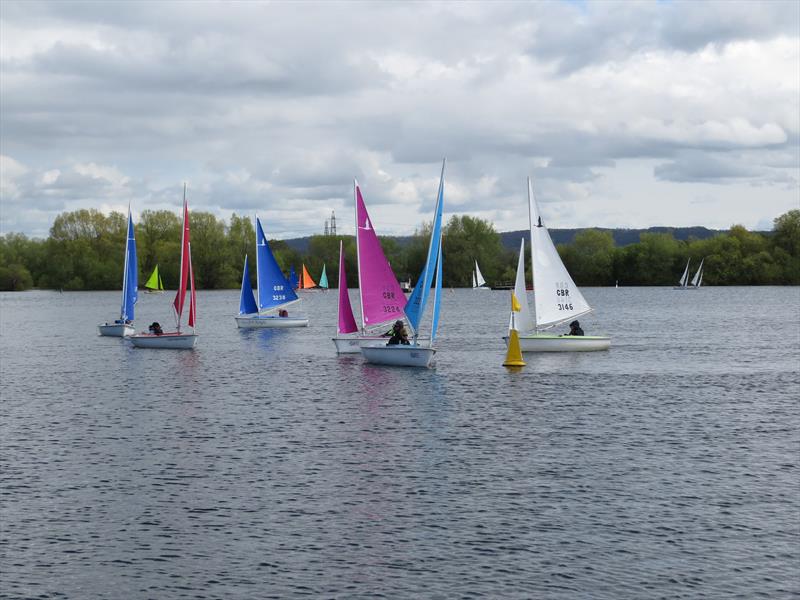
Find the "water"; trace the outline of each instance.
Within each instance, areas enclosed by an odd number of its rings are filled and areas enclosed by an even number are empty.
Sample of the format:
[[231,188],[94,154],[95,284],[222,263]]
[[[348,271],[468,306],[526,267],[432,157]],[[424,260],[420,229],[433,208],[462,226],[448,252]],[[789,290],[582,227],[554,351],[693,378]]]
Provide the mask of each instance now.
[[[800,545],[799,415],[800,288],[707,288],[687,293],[664,288],[588,289],[584,292],[598,313],[580,320],[587,334],[609,332],[614,346],[606,353],[526,355],[527,367],[518,373],[502,368],[509,292],[448,291],[444,298],[440,352],[431,371],[368,366],[358,356],[336,357],[331,340],[336,320],[336,293],[310,293],[303,298],[313,323],[307,330],[241,331],[234,326],[237,291],[199,293],[200,338],[195,352],[133,349],[128,342],[96,336],[96,322],[114,317],[120,294],[36,292],[0,295],[2,402],[0,594],[3,598],[564,598],[797,598]],[[139,329],[153,320],[168,323],[170,295],[142,295],[137,310]]]

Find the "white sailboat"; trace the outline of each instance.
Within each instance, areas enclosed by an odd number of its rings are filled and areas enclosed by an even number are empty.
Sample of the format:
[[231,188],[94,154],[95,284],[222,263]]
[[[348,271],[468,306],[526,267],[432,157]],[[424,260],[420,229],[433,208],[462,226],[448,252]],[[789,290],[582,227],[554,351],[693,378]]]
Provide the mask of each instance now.
[[[406,305],[404,311],[413,333],[413,339],[409,344],[361,345],[361,352],[367,362],[371,363],[394,366],[429,367],[435,352],[434,344],[438,327],[441,299],[442,277],[442,222],[445,161],[443,162],[431,236],[426,261],[413,292]],[[419,339],[421,321],[431,295],[431,283],[434,283],[430,338],[426,340]]]
[[701,287],[702,281],[703,271],[703,267],[704,259],[701,259],[701,263],[690,284],[693,289],[697,289]]
[[298,302],[298,297],[291,285],[284,276],[271,250],[263,230],[260,220],[256,215],[256,249],[257,303],[253,296],[253,292],[250,283],[247,256],[245,260],[240,299],[239,315],[235,317],[238,328],[280,328],[307,327],[309,322],[307,316],[297,315],[289,316],[288,307]]
[[[544,225],[533,195],[531,181],[528,177],[528,195],[531,254],[535,303],[535,318],[531,318],[526,295],[524,260],[524,237],[521,244],[515,287],[515,294],[522,308],[509,326],[520,332],[520,345],[523,352],[592,351],[609,349],[610,345],[610,336],[573,336],[541,332],[585,315],[592,310],[570,276],[555,247],[547,229]],[[505,336],[506,344],[509,338]]]
[[99,324],[98,328],[100,336],[108,336],[123,337],[132,335],[136,332],[133,324],[135,305],[138,299],[138,266],[135,235],[131,212],[129,208],[127,227],[125,255],[123,273],[122,303],[119,318],[112,323]]
[[475,268],[473,272],[473,289],[487,290],[491,289],[487,284],[480,270],[476,259],[475,261]]
[[[181,262],[178,289],[173,304],[176,321],[176,331],[170,332],[152,331],[148,333],[138,333],[129,337],[134,346],[144,348],[167,349],[194,349],[198,336],[196,329],[196,310],[197,306],[195,284],[191,255],[190,228],[188,205],[186,199],[186,189],[184,185],[183,222],[181,246]],[[187,282],[189,286],[188,326],[192,328],[192,332],[188,333],[181,330],[182,316],[184,310]]]

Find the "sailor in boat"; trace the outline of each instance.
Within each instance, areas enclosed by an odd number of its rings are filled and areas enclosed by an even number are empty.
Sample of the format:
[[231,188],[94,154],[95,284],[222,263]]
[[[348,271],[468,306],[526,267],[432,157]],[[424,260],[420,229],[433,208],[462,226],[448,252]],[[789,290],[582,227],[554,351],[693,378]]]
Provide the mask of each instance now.
[[570,331],[565,335],[572,336],[584,336],[584,331],[580,326],[579,321],[575,320],[570,323]]
[[278,312],[278,316],[284,318],[288,317],[289,315],[288,310],[284,309],[280,309]]
[[149,327],[149,333],[153,335],[162,335],[163,331],[159,323],[157,322],[153,322]]
[[405,329],[403,321],[397,320],[394,324],[391,332],[392,334],[387,344],[388,345],[396,345],[401,344],[408,345],[410,344],[407,333]]

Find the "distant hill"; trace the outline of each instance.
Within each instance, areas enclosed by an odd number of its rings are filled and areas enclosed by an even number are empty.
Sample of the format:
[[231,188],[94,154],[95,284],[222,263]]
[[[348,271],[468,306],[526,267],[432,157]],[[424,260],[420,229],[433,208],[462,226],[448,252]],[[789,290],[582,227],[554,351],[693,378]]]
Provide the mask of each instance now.
[[[715,230],[702,227],[665,227],[661,226],[644,229],[619,229],[595,228],[601,231],[611,231],[616,245],[621,247],[639,242],[641,233],[671,233],[675,239],[684,241],[692,238],[700,240],[710,238],[726,232],[722,230]],[[500,232],[502,246],[510,250],[518,250],[521,238],[528,235],[527,229],[508,232]],[[555,244],[567,244],[572,242],[576,234],[585,230],[581,228],[574,229],[554,229],[548,230]],[[311,237],[305,237],[288,239],[284,240],[289,247],[303,254],[307,253]],[[413,236],[386,236],[394,239],[402,248],[411,242]]]

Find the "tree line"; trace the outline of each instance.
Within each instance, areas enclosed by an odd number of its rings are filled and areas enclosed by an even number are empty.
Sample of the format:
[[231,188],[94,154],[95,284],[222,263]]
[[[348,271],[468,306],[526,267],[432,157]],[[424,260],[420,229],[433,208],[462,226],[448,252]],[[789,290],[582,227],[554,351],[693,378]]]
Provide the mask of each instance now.
[[[792,210],[775,219],[772,233],[751,232],[739,224],[709,239],[678,241],[669,233],[642,233],[638,243],[617,247],[610,232],[587,229],[577,233],[572,243],[557,246],[561,257],[578,285],[671,285],[678,280],[689,258],[696,265],[705,258],[704,285],[800,285],[800,210]],[[116,212],[106,215],[92,208],[59,214],[45,240],[33,239],[15,232],[0,236],[0,291],[25,290],[33,287],[67,290],[108,290],[121,288],[127,216]],[[475,260],[489,284],[510,284],[514,281],[518,252],[504,248],[490,221],[458,214],[450,219],[443,231],[444,285],[448,287],[470,287]],[[250,218],[233,215],[228,224],[207,212],[194,212],[191,216],[192,256],[197,286],[202,289],[228,289],[240,286],[244,255],[255,253],[255,230]],[[179,266],[181,223],[176,212],[145,210],[135,228],[141,282],[145,281],[157,264],[166,288],[176,286]],[[348,287],[357,287],[355,244],[353,236],[312,236],[306,254],[292,249],[285,241],[271,240],[269,246],[286,274],[293,265],[298,271],[304,263],[316,280],[325,265],[331,287],[338,287],[339,242],[344,242]],[[398,278],[416,280],[426,257],[430,224],[421,226],[408,244],[402,245],[393,237],[381,237],[382,248]],[[526,259],[528,282],[530,278],[530,261]]]

